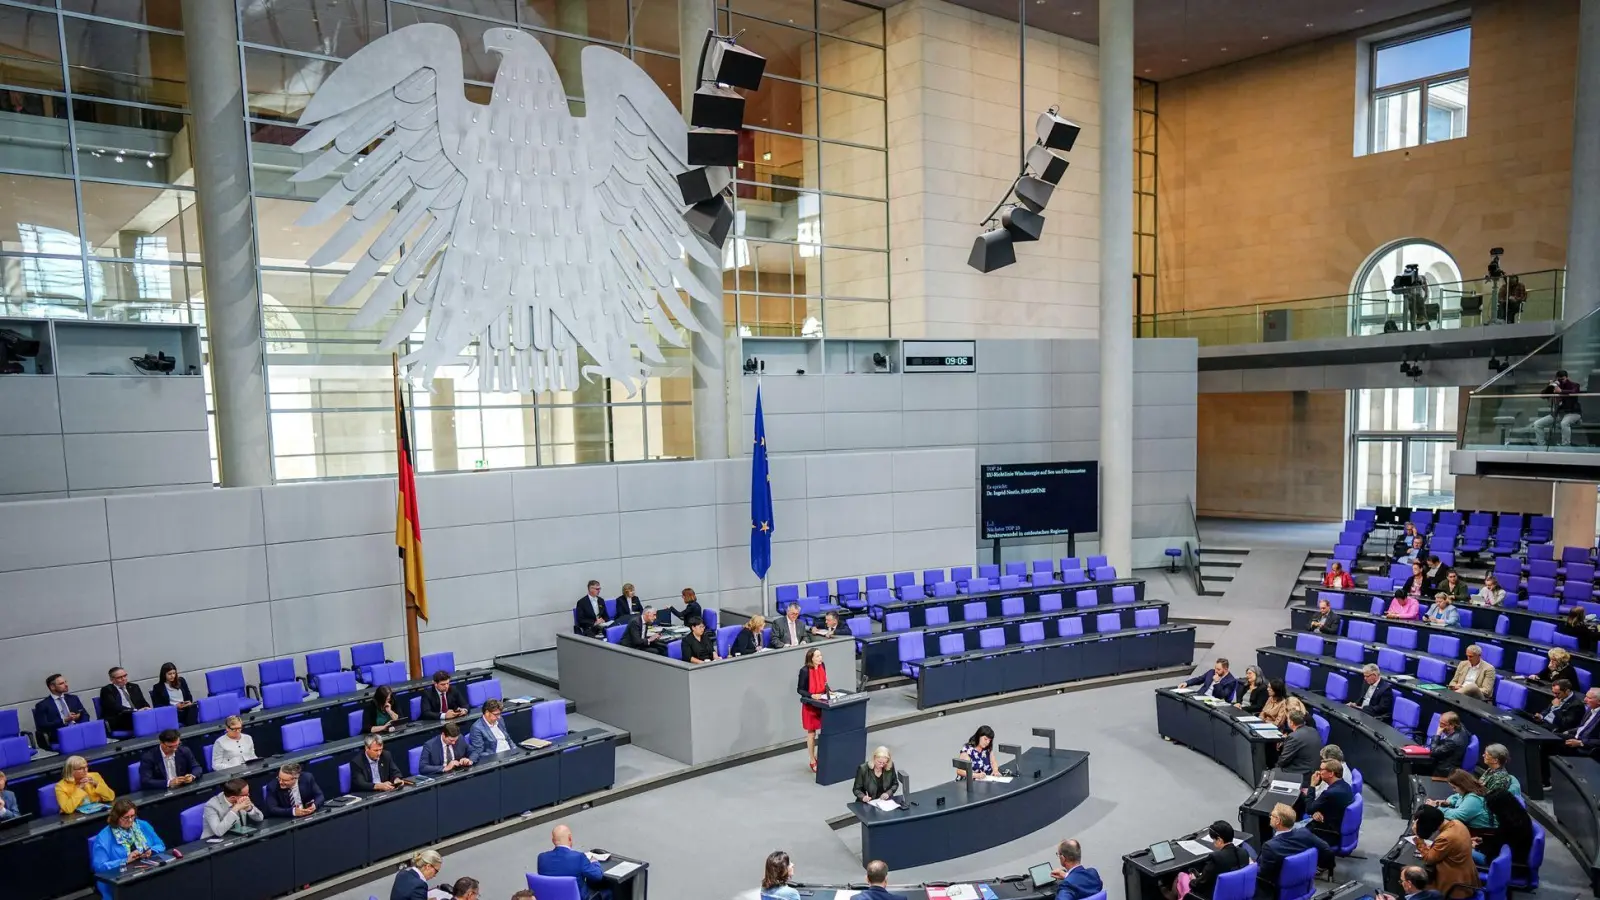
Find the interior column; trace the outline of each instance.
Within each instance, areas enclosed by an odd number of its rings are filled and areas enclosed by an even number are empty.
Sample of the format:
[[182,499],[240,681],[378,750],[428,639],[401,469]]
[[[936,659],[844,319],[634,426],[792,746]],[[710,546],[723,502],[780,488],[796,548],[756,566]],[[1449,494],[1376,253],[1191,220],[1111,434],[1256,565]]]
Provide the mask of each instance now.
[[[1581,3],[1573,131],[1572,176],[1564,318],[1570,324],[1600,304],[1600,260],[1595,257],[1594,248],[1600,245],[1600,3]],[[1581,379],[1584,373],[1573,373]]]
[[[723,369],[723,279],[720,269],[687,259],[691,275],[700,280],[718,301],[714,304],[702,303],[686,296],[692,315],[703,325],[704,333],[690,335],[694,455],[698,459],[726,459],[729,453],[727,390]],[[694,93],[699,85],[700,50],[708,30],[715,30],[715,0],[679,0],[679,27],[680,91],[685,119],[689,117]]]
[[1099,91],[1101,127],[1099,280],[1100,406],[1099,458],[1101,487],[1100,551],[1120,573],[1131,573],[1133,353],[1133,223],[1134,181],[1133,169],[1134,101],[1133,49],[1134,13],[1132,0],[1099,0]]
[[205,308],[214,399],[221,483],[228,487],[272,484],[261,309],[257,275],[244,100],[238,51],[235,4],[207,0],[182,0],[185,54],[189,77],[189,99],[196,127],[190,131],[195,160],[195,176],[202,261],[206,278]]

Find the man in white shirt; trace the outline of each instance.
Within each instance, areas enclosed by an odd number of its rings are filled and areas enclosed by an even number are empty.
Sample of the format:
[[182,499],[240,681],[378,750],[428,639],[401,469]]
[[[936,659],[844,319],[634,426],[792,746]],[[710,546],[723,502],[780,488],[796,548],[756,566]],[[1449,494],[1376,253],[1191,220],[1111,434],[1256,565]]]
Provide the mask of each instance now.
[[810,642],[810,636],[804,624],[799,621],[800,609],[798,603],[790,603],[783,618],[773,624],[769,642],[770,646],[776,648],[788,647]]
[[225,733],[214,742],[211,764],[213,772],[242,766],[257,758],[252,737],[243,731],[242,719],[238,716],[229,716],[225,721]]
[[514,746],[507,733],[503,716],[503,705],[501,701],[492,698],[484,702],[482,718],[471,729],[468,740],[469,757],[475,762],[492,755],[513,750]]

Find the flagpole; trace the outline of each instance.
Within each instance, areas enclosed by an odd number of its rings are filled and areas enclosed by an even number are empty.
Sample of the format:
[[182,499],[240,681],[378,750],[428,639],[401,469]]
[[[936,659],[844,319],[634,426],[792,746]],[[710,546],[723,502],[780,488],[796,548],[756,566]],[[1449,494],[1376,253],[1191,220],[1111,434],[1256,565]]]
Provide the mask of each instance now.
[[[406,592],[405,562],[402,558],[401,595],[405,613],[408,665],[409,678],[414,681],[422,679],[418,612],[415,605],[407,601]],[[399,456],[402,451],[400,444],[402,406],[397,352],[393,352],[391,356],[394,397],[396,446],[397,450],[397,474],[400,470]]]
[[[764,573],[761,580],[761,603],[760,608],[764,616],[767,616],[775,621],[775,610],[770,610],[768,604],[768,588],[767,577]],[[757,374],[758,396],[759,398],[762,382],[759,368]],[[770,456],[769,458],[769,473],[770,471]]]

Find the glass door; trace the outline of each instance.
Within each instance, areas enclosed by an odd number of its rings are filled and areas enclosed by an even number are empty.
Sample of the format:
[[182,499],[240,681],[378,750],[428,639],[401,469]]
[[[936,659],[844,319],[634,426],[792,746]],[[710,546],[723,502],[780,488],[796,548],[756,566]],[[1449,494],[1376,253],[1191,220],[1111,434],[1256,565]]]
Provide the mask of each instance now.
[[1403,478],[1405,439],[1360,437],[1355,444],[1355,464],[1352,471],[1354,508],[1405,505],[1403,501],[1405,482]]

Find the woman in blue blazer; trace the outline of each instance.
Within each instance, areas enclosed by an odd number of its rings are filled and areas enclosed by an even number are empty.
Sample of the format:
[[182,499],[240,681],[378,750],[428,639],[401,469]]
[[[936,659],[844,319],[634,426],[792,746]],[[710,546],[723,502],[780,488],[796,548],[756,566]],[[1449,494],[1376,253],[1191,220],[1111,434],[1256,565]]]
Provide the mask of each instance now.
[[[108,825],[91,840],[91,859],[93,872],[97,874],[116,872],[133,862],[161,855],[166,851],[165,845],[150,825],[137,817],[137,805],[128,797],[120,797],[113,802],[107,818]],[[97,881],[98,890],[105,900],[114,900],[109,884]]]

